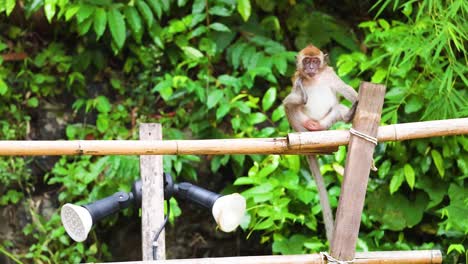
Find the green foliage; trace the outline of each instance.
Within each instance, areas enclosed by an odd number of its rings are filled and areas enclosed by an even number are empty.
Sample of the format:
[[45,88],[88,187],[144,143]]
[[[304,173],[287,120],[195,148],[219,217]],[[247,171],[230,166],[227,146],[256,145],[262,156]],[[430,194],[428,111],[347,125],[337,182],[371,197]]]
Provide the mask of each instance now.
[[[16,1],[0,0],[0,135],[1,139],[25,139],[30,137],[38,119],[56,110],[63,128],[61,139],[138,139],[137,124],[141,122],[159,122],[163,124],[165,139],[266,137],[283,136],[290,130],[281,101],[288,93],[295,64],[295,52],[311,42],[327,51],[340,76],[355,88],[362,79],[388,85],[382,122],[392,123],[467,116],[467,94],[466,1],[412,1],[380,0],[372,9],[379,16],[374,19],[360,13],[350,2],[343,9],[346,14],[355,14],[363,24],[355,25],[353,20],[343,21],[336,6],[308,1],[216,0],[57,1],[53,0],[25,1],[19,6]],[[382,250],[443,248],[451,259],[458,261],[466,252],[467,216],[466,179],[468,172],[468,142],[464,136],[379,144],[375,158],[379,171],[371,176],[358,246],[358,250]],[[303,159],[295,155],[226,155],[222,156],[166,155],[163,169],[179,179],[198,180],[200,171],[211,173],[210,177],[232,176],[236,179],[232,186],[225,182],[228,190],[238,190],[247,198],[248,213],[242,226],[248,235],[255,231],[274,253],[295,254],[327,250],[316,186]],[[60,157],[51,171],[40,177],[31,177],[30,158],[10,157],[0,159],[0,205],[32,204],[31,194],[37,182],[59,191],[58,203],[73,202],[82,204],[122,190],[127,191],[139,174],[138,158],[133,156]],[[15,255],[4,253],[15,247],[12,243],[2,242],[0,252],[19,261],[35,260],[46,263],[110,260],[108,248],[93,232],[86,243],[71,243],[60,224],[58,212],[46,217],[30,206],[31,223],[22,231],[32,242],[30,248],[16,251]],[[335,154],[321,157],[320,162],[333,208],[337,206],[347,148],[341,147]],[[171,220],[181,214],[176,200],[171,200]],[[101,228],[110,228],[119,215],[100,223]],[[24,52],[26,58],[14,60],[8,59]],[[334,129],[349,128],[349,124],[336,124]],[[361,44],[356,36],[365,36]],[[18,21],[32,23],[27,27]]]

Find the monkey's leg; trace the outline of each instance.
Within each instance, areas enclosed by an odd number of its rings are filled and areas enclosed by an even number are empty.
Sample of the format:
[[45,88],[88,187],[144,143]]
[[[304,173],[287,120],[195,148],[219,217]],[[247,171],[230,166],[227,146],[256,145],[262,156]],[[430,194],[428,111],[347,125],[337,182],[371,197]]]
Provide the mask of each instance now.
[[344,121],[346,117],[348,112],[350,111],[349,108],[341,104],[336,104],[338,105],[333,106],[327,115],[324,117],[319,121],[320,125],[326,129],[327,129],[332,126],[332,125],[338,121]]
[[315,155],[309,155],[307,156],[310,169],[316,183],[319,194],[320,202],[321,207],[325,225],[327,239],[331,246],[333,235],[334,221],[332,212],[328,197],[327,189],[326,188],[323,177],[320,171],[319,165],[317,159]]

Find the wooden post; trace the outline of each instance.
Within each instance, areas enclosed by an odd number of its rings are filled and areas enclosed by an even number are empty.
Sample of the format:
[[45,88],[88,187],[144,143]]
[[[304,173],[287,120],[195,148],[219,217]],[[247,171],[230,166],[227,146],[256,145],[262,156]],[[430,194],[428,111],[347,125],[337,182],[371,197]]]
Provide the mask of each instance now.
[[[140,167],[142,182],[142,191],[143,195],[142,200],[142,252],[143,260],[153,260],[153,248],[152,243],[156,233],[161,226],[164,220],[164,195],[163,164],[161,155],[142,155],[140,158]],[[162,140],[162,129],[160,124],[147,123],[149,124],[141,124],[139,132],[140,140]],[[156,253],[157,259],[165,259],[165,236],[164,231],[160,235],[157,244],[157,251]]]
[[[331,256],[339,260],[349,261],[354,259],[356,243],[358,235],[364,203],[369,175],[372,162],[372,158],[375,146],[372,142],[351,134],[344,176],[336,217],[334,234],[331,246]],[[376,138],[381,117],[381,113],[385,94],[385,86],[365,82],[361,84],[359,92],[359,103],[353,123],[353,128],[357,131]]]

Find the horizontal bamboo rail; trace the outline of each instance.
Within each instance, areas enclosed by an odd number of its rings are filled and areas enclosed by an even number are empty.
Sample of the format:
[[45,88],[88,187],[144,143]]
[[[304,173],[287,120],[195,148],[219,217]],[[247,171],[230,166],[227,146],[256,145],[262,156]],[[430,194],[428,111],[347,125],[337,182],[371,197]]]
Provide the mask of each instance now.
[[[294,263],[307,264],[323,264],[327,263],[321,254],[309,254],[305,255],[285,255],[263,256],[226,257],[214,258],[184,259],[163,260],[153,261],[135,261],[123,262],[105,263],[108,264],[192,264],[274,264],[290,264]],[[357,252],[353,263],[380,264],[401,264],[405,263],[420,264],[430,264],[442,263],[442,256],[440,250],[422,250],[418,251],[393,251]]]
[[[226,154],[292,154],[321,153],[333,151],[337,146],[349,144],[349,130],[332,130],[328,131],[291,133],[287,137],[267,138],[212,139],[198,140],[168,140],[156,141],[134,140],[71,140],[41,141],[0,141],[0,156],[39,155],[172,155],[194,154],[198,155],[207,154],[215,155]],[[460,135],[468,134],[468,118],[398,124],[378,127],[378,141],[397,141],[438,136]]]

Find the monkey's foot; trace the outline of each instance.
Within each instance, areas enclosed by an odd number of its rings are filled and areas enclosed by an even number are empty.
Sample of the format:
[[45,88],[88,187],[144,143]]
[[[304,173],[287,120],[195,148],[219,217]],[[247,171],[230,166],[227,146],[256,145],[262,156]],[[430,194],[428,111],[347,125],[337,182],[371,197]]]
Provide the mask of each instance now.
[[314,120],[311,119],[305,122],[304,123],[304,128],[305,128],[310,131],[320,131],[325,129],[320,125],[320,123]]

